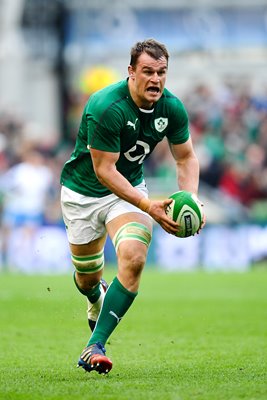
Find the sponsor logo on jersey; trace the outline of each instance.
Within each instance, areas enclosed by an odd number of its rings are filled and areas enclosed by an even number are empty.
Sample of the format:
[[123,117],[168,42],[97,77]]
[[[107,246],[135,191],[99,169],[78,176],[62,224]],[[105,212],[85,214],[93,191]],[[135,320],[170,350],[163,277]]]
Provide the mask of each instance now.
[[[133,162],[138,161],[138,165],[139,164],[143,163],[144,159],[145,159],[146,155],[150,153],[150,147],[148,143],[138,140],[137,139],[136,145],[135,145],[126,152],[125,151],[124,155],[129,161]],[[137,152],[137,146],[139,150],[138,154]],[[142,152],[142,154],[140,154],[140,149]]]
[[168,125],[168,118],[165,118],[161,117],[156,119],[155,118],[154,123],[155,127],[158,132],[162,132]]
[[138,120],[138,118],[136,118],[135,122],[127,121],[127,126],[128,126],[132,127],[135,131],[136,129],[136,124]]

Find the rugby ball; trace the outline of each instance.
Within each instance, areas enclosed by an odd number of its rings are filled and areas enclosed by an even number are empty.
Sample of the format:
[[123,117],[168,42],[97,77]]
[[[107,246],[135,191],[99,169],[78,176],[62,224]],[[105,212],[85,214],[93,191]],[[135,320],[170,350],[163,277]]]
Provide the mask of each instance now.
[[200,202],[195,195],[189,192],[185,191],[179,191],[172,194],[169,198],[173,199],[173,202],[167,207],[166,212],[168,216],[179,224],[180,228],[176,235],[177,236],[183,238],[189,237],[194,235],[200,228],[202,222],[203,216],[202,206]]

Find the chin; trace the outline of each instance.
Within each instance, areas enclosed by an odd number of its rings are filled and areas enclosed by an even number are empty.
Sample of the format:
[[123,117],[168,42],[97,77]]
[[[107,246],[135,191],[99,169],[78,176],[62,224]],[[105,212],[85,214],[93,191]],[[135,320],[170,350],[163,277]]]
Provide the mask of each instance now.
[[148,100],[149,103],[153,104],[159,100],[161,96],[157,96],[155,97],[154,97]]
[[144,101],[143,101],[142,105],[139,107],[145,109],[149,109],[153,108],[153,105],[155,101],[151,101],[148,100]]
[[147,97],[143,100],[146,100],[144,101],[150,104],[152,104],[156,102],[160,99],[161,95],[161,93],[156,96],[151,96]]

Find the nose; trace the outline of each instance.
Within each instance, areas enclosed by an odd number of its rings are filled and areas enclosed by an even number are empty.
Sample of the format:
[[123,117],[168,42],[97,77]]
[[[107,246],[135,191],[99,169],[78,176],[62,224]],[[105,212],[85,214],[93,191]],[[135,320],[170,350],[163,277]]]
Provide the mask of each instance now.
[[156,72],[152,75],[151,80],[152,81],[157,83],[161,81],[160,80],[159,76],[157,72]]

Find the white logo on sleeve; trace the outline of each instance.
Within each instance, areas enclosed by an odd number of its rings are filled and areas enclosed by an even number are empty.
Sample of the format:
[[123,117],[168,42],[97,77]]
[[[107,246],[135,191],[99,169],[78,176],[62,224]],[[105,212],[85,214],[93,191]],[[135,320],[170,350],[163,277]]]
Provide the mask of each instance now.
[[161,117],[156,119],[155,118],[154,123],[155,127],[158,132],[162,132],[168,125],[168,118],[165,118]]

